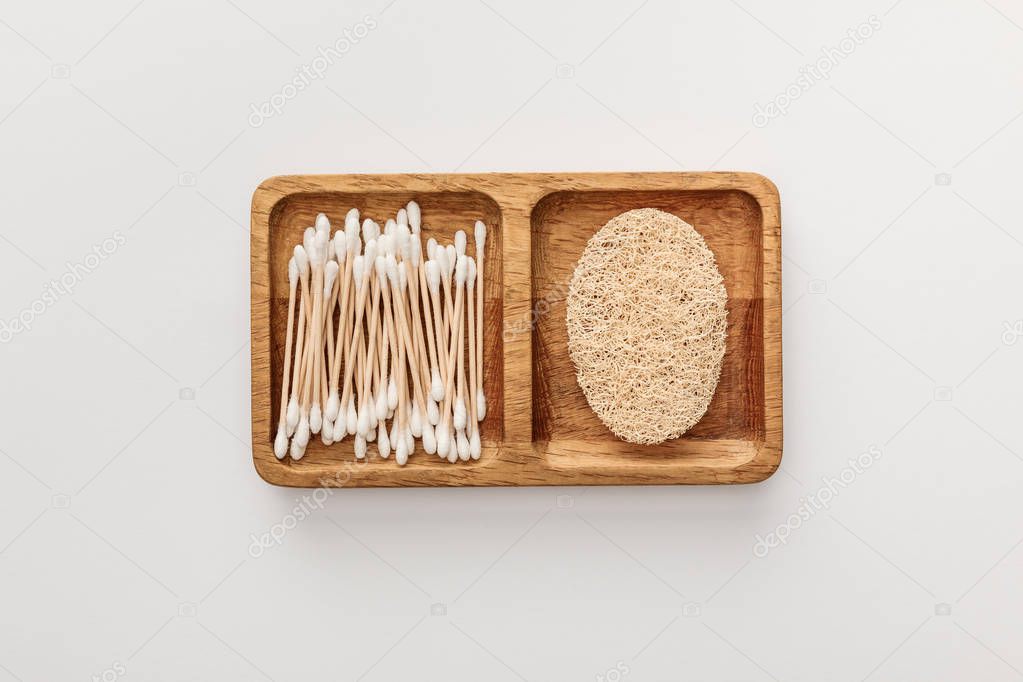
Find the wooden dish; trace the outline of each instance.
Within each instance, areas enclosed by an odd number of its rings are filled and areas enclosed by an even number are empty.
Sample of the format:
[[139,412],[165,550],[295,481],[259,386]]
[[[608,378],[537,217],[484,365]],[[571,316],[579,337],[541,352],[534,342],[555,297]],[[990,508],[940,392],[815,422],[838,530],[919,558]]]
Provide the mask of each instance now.
[[[753,483],[766,479],[779,467],[782,451],[781,281],[780,201],[776,187],[766,178],[753,173],[645,173],[277,176],[262,183],[253,194],[251,222],[252,441],[255,468],[268,483],[291,486],[347,485],[352,487]],[[287,259],[318,211],[327,213],[337,225],[351,206],[381,222],[414,198],[422,208],[425,235],[448,241],[459,227],[471,236],[474,219],[486,221],[484,370],[488,412],[482,426],[483,452],[480,461],[452,464],[417,449],[405,467],[372,456],[360,463],[354,459],[352,438],[327,447],[314,435],[302,461],[276,460],[272,446],[276,431],[288,298]],[[594,416],[577,384],[567,345],[565,298],[570,277],[588,239],[614,215],[638,207],[653,207],[675,214],[696,227],[714,253],[728,292],[728,327],[725,356],[717,392],[702,420],[681,438],[650,447],[621,442]]]

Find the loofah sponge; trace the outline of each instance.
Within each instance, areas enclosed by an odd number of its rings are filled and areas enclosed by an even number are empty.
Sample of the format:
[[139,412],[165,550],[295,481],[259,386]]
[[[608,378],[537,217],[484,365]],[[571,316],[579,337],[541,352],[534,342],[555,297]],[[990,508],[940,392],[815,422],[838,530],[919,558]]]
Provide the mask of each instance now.
[[578,382],[595,414],[618,438],[638,444],[655,444],[682,435],[703,417],[716,390],[725,349],[726,327],[726,289],[712,253],[699,233],[684,220],[655,208],[631,210],[612,219],[591,238],[574,271],[567,299],[568,348],[576,369]]

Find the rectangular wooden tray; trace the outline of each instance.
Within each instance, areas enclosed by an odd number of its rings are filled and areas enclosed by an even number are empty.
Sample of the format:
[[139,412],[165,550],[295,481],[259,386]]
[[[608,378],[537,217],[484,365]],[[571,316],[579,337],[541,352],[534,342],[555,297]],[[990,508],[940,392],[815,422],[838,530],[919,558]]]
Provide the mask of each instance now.
[[[272,484],[315,488],[328,482],[356,487],[546,485],[720,484],[761,482],[777,469],[782,455],[781,273],[780,201],[776,187],[766,178],[753,173],[697,172],[689,173],[541,173],[278,176],[261,183],[253,195],[251,221],[252,456],[259,475]],[[302,461],[277,460],[272,450],[278,411],[288,292],[287,259],[318,212],[325,212],[338,224],[351,206],[381,222],[414,198],[422,207],[425,235],[449,241],[455,229],[470,231],[476,218],[488,223],[484,290],[487,326],[484,368],[489,412],[482,425],[483,451],[480,461],[452,464],[418,450],[404,467],[375,457],[356,463],[351,439],[326,447],[314,436]],[[572,271],[589,238],[612,216],[642,206],[674,213],[696,227],[714,253],[728,292],[728,327],[725,356],[718,390],[704,418],[681,438],[655,446],[637,446],[616,439],[593,414],[577,384],[567,348],[564,301]]]

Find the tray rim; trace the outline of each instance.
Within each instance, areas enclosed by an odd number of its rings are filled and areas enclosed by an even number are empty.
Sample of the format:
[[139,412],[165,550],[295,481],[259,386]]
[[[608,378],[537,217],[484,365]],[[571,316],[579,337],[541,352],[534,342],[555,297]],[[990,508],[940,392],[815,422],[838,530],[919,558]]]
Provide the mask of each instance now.
[[[653,172],[360,174],[277,175],[262,181],[253,193],[251,205],[250,274],[252,445],[254,466],[261,477],[270,484],[294,487],[427,487],[474,486],[743,484],[763,481],[776,471],[782,458],[781,234],[780,197],[774,182],[756,172],[688,171],[684,172]],[[530,409],[515,411],[507,396],[513,388],[520,395],[532,396],[531,372],[513,372],[508,365],[531,364],[531,335],[504,344],[504,441],[488,444],[483,460],[466,465],[452,465],[442,476],[409,466],[386,473],[359,471],[360,463],[352,462],[294,466],[273,456],[269,434],[273,416],[266,400],[269,391],[257,377],[270,375],[270,286],[265,273],[270,245],[270,218],[277,203],[294,194],[325,192],[388,193],[476,192],[497,202],[502,217],[504,322],[514,321],[528,309],[531,287],[529,230],[532,211],[545,196],[564,191],[743,191],[758,203],[762,217],[763,339],[765,440],[761,441],[706,441],[721,445],[721,452],[746,457],[740,464],[694,465],[681,459],[676,463],[638,463],[599,467],[599,471],[553,465],[546,456],[551,445],[564,445],[567,441],[533,442]],[[526,240],[508,239],[525,229]],[[494,472],[503,465],[518,465],[510,470]]]

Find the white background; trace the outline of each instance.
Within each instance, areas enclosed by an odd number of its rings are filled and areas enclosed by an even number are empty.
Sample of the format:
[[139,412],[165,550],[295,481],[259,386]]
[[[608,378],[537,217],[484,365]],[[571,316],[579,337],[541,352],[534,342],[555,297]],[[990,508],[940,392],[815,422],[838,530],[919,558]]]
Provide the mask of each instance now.
[[[366,679],[699,680],[1011,680],[1023,676],[1021,390],[1023,246],[1019,210],[1023,132],[1023,7],[1014,0],[819,2],[521,2],[486,0],[285,3],[266,0],[118,0],[101,3],[4,3],[0,12],[0,197],[0,320],[32,319],[0,348],[0,680]],[[749,170],[764,173],[780,186],[783,213],[785,438],[783,469],[764,484],[744,487],[339,491],[257,557],[250,539],[292,518],[298,492],[265,485],[253,470],[249,441],[249,201],[263,178],[284,173],[447,171],[458,170]],[[267,101],[325,46],[370,20],[376,27],[258,128],[250,125],[251,106]],[[873,14],[881,25],[763,127],[752,124],[756,104],[765,105]],[[882,455],[805,522],[788,517],[872,445]],[[81,276],[72,293],[41,304],[43,287],[118,233],[125,241]],[[787,542],[757,559],[754,543],[787,523]]]

